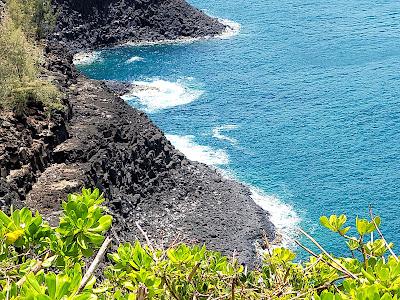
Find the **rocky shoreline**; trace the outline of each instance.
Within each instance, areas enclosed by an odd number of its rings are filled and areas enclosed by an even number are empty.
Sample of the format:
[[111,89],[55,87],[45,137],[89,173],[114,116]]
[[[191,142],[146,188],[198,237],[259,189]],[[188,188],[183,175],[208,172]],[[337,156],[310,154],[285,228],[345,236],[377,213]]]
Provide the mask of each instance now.
[[182,0],[88,0],[84,1],[78,0],[53,0],[59,13],[55,33],[51,39],[63,45],[67,46],[69,51],[78,52],[103,47],[108,47],[130,42],[138,43],[145,42],[157,42],[171,40],[175,40],[179,38],[194,38],[219,35],[227,27],[214,18],[210,17]]
[[[202,164],[190,161],[177,151],[145,114],[131,107],[118,97],[118,89],[104,83],[88,79],[76,71],[71,57],[75,52],[127,41],[163,40],[181,37],[201,37],[221,33],[225,27],[216,20],[205,15],[182,0],[159,1],[155,0],[144,1],[136,0],[56,1],[60,11],[56,33],[50,39],[47,46],[47,75],[55,80],[66,95],[65,103],[67,108],[50,119],[44,117],[43,108],[33,106],[31,115],[23,119],[7,116],[0,117],[0,155],[1,159],[0,199],[2,205],[26,205],[43,213],[51,223],[56,222],[61,202],[67,193],[79,191],[82,186],[98,187],[104,191],[108,199],[107,205],[115,219],[113,234],[120,241],[142,238],[135,224],[139,222],[154,242],[166,245],[176,240],[189,242],[206,243],[208,247],[230,255],[235,251],[242,262],[253,264],[256,260],[254,242],[260,240],[263,230],[271,241],[275,236],[275,230],[266,213],[253,202],[249,188],[237,182],[223,178],[216,170]],[[175,19],[181,20],[175,24]]]

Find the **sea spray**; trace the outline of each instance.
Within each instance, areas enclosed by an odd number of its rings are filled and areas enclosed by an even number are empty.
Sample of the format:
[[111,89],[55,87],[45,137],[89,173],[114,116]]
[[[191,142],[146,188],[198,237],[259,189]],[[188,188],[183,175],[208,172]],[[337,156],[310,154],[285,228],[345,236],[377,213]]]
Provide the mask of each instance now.
[[229,164],[229,156],[224,150],[220,149],[214,149],[208,146],[200,145],[195,142],[194,136],[186,135],[188,136],[170,135],[167,134],[166,136],[169,141],[190,160],[197,161],[212,166],[225,165]]
[[127,64],[131,64],[135,62],[145,61],[144,60],[142,57],[138,56],[134,56],[132,57],[127,60],[126,61]]
[[261,190],[255,187],[251,187],[251,196],[255,203],[265,210],[269,212],[269,217],[271,221],[274,225],[276,229],[276,233],[279,238],[275,241],[278,246],[282,246],[286,247],[295,248],[296,246],[294,242],[295,238],[298,236],[298,232],[297,228],[299,228],[301,220],[300,218],[292,206],[281,201],[278,197],[271,195],[267,195]]
[[[269,213],[269,217],[276,229],[276,234],[278,238],[274,241],[274,246],[282,246],[295,248],[294,240],[297,236],[297,229],[300,225],[301,220],[292,206],[283,202],[277,197],[272,195],[268,195],[261,190],[253,186],[249,186],[251,193],[251,197],[257,205]],[[197,161],[212,166],[217,167],[217,171],[227,179],[238,180],[232,170],[218,168],[229,164],[229,157],[225,150],[210,148],[212,147],[196,144],[194,136],[165,135],[169,141],[190,160]]]
[[122,96],[123,99],[129,101],[137,99],[141,107],[147,112],[154,112],[156,111],[190,103],[199,98],[203,93],[203,91],[195,87],[190,87],[190,82],[193,78],[183,78],[185,79],[180,79],[175,82],[168,81],[160,79],[155,79],[148,81],[134,81],[132,90],[128,93]]
[[239,34],[241,27],[242,26],[238,23],[234,21],[227,19],[218,18],[218,19],[222,24],[226,26],[225,30],[224,31],[221,35],[217,36],[218,37],[222,39],[228,39]]
[[81,52],[74,55],[73,59],[73,63],[76,65],[81,66],[94,64],[96,62],[100,62],[103,60],[101,56],[101,51],[93,51],[91,52]]
[[213,127],[212,134],[213,137],[222,141],[226,141],[233,145],[237,145],[238,141],[236,139],[223,134],[224,131],[230,131],[234,130],[238,128],[238,126],[233,124],[230,124],[226,125],[218,126],[214,128]]

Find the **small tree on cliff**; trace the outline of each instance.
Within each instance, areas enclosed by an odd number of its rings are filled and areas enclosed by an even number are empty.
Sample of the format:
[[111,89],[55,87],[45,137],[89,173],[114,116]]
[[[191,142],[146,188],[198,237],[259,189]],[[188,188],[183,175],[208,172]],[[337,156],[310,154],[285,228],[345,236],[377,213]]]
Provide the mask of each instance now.
[[[24,12],[20,14],[13,13],[17,6],[13,6],[18,1],[12,0],[6,5],[6,11],[3,17],[0,21],[0,108],[10,108],[21,115],[24,111],[26,106],[29,101],[40,102],[50,108],[60,108],[59,93],[56,87],[46,80],[40,79],[41,70],[41,66],[43,62],[43,57],[42,50],[36,45],[34,40],[28,38],[25,29],[30,35],[38,29],[30,25],[30,20]],[[31,31],[32,27],[35,31]]]

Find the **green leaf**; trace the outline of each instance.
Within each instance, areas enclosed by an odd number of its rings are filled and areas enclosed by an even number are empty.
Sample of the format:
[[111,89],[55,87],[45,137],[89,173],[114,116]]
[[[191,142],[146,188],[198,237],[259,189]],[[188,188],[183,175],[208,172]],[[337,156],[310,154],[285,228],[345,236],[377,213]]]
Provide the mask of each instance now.
[[367,233],[368,229],[369,222],[368,221],[364,219],[359,219],[357,216],[356,221],[356,228],[358,232],[360,235],[361,236],[365,235]]
[[101,246],[105,238],[105,237],[99,234],[88,232],[84,233],[84,234],[86,238],[87,237],[90,241],[92,243],[96,246]]
[[38,282],[34,274],[32,273],[30,273],[26,275],[26,280],[25,285],[28,285],[31,289],[32,290],[36,292],[34,293],[41,294],[42,292],[42,288]]
[[45,278],[48,292],[47,292],[50,297],[50,298],[54,299],[56,294],[56,275],[53,273],[48,273]]
[[0,219],[6,228],[8,228],[12,230],[12,229],[16,229],[14,228],[10,228],[10,225],[13,224],[12,219],[6,215],[3,211],[0,210]]
[[112,216],[110,215],[104,215],[106,216],[102,216],[98,221],[99,225],[98,226],[94,228],[90,228],[89,230],[93,232],[104,232],[108,230],[111,226],[112,222]]
[[379,299],[382,300],[392,300],[393,299],[391,295],[392,294],[386,293]]
[[44,268],[48,268],[52,266],[50,265],[54,264],[52,263],[55,262],[58,257],[58,255],[54,255],[48,258],[42,263],[42,267]]
[[374,283],[376,279],[375,277],[368,272],[362,268],[361,267],[361,271],[362,273],[370,283]]
[[346,227],[344,228],[339,230],[339,232],[341,235],[345,235],[351,228],[352,227]]
[[330,224],[329,220],[326,216],[322,216],[321,218],[320,216],[320,223],[325,227],[331,230],[333,230],[332,226]]
[[83,249],[88,249],[87,239],[83,234],[79,234],[77,237],[77,242],[79,246]]
[[56,294],[55,299],[60,299],[68,295],[68,291],[70,286],[69,279],[67,275],[57,275],[56,280]]

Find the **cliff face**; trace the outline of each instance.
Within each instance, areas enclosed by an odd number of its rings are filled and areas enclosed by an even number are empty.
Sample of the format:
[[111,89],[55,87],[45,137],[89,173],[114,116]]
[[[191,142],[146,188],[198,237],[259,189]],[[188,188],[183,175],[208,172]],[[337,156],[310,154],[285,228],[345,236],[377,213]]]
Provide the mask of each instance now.
[[215,19],[206,15],[183,0],[84,0],[54,0],[58,11],[58,21],[54,39],[66,45],[73,51],[84,50],[95,47],[108,46],[129,41],[134,42],[168,40],[185,37],[194,37],[213,36],[222,32],[226,27]]
[[11,113],[0,113],[0,207],[8,206],[12,204],[15,207],[21,207],[24,203],[27,194],[31,189],[38,175],[42,171],[52,162],[52,150],[58,144],[68,138],[68,133],[66,128],[66,124],[68,117],[68,111],[58,113],[49,119],[42,106],[31,103],[29,109],[29,113],[22,117],[17,116]]
[[[167,245],[175,240],[190,242],[206,243],[208,247],[229,254],[236,250],[240,261],[254,263],[256,255],[253,243],[260,238],[263,229],[269,238],[274,239],[274,228],[265,212],[252,201],[248,188],[237,182],[225,179],[214,170],[202,164],[190,161],[177,151],[145,114],[129,106],[102,83],[88,79],[78,73],[72,63],[72,52],[129,40],[140,41],[215,34],[223,30],[223,26],[182,1],[165,0],[85,1],[72,0],[66,1],[57,0],[60,6],[59,21],[56,32],[47,44],[47,75],[53,77],[66,96],[67,111],[52,118],[49,126],[41,115],[41,108],[33,109],[32,115],[38,125],[32,131],[26,121],[4,122],[0,119],[1,146],[0,153],[2,160],[0,186],[0,204],[24,204],[43,213],[51,223],[57,222],[61,202],[69,192],[77,192],[83,187],[98,187],[104,191],[108,200],[106,204],[115,218],[112,235],[120,241],[142,238],[135,224],[138,221],[156,243]],[[20,159],[22,153],[30,153],[24,161]],[[116,20],[124,20],[118,25]],[[39,142],[39,150],[34,150]]]
[[142,237],[135,224],[138,221],[155,243],[167,245],[176,239],[180,241],[204,243],[211,248],[231,255],[235,249],[241,261],[253,264],[256,256],[254,242],[260,239],[263,229],[271,240],[274,236],[274,229],[266,213],[253,202],[248,188],[237,182],[225,179],[214,170],[202,164],[189,161],[171,145],[164,135],[149,119],[146,114],[131,107],[107,88],[104,83],[88,79],[73,71],[72,56],[65,53],[64,48],[57,44],[48,45],[47,67],[64,90],[72,112],[66,128],[68,135],[65,140],[51,144],[47,162],[44,167],[35,172],[28,172],[32,177],[31,185],[26,193],[24,204],[39,211],[53,224],[57,222],[61,201],[69,192],[77,192],[83,187],[97,187],[104,191],[108,200],[106,204],[114,218],[113,234],[119,241],[127,241]]

